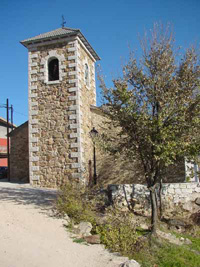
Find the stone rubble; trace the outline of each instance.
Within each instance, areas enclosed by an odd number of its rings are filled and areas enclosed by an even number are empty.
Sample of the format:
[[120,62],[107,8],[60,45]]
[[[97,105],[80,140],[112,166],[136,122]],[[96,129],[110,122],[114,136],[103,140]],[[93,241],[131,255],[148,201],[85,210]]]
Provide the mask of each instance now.
[[91,235],[92,225],[90,222],[80,222],[80,223],[77,228],[78,231],[77,231],[80,236],[82,237],[86,236],[90,236]]
[[92,244],[100,244],[101,243],[100,236],[98,235],[91,235],[89,236],[84,236],[84,239],[87,243]]
[[141,266],[137,261],[133,260],[129,260],[119,265],[119,267],[140,267]]
[[196,197],[195,203],[196,205],[200,206],[200,197],[198,197],[197,199]]
[[189,240],[189,239],[181,237],[182,238],[177,238],[177,237],[170,233],[162,232],[164,231],[157,230],[157,235],[162,238],[167,240],[171,243],[177,245],[181,245],[185,244],[189,245],[193,243]]

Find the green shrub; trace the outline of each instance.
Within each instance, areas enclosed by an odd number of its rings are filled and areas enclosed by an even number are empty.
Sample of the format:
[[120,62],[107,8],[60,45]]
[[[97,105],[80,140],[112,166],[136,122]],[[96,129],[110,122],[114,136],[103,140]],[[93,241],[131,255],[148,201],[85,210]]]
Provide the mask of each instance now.
[[95,220],[96,215],[93,206],[87,197],[85,189],[80,183],[72,182],[69,181],[64,185],[61,188],[59,196],[57,200],[57,207],[58,211],[62,214],[66,214],[69,216],[73,223],[77,224],[81,222],[82,221],[86,221],[91,222],[93,226],[96,225],[96,218]]
[[97,227],[97,232],[100,234],[102,243],[108,248],[113,251],[115,251],[119,252],[123,255],[130,256],[136,248],[136,246],[138,243],[139,237],[136,232],[136,229],[132,221],[132,214],[127,212],[122,215],[121,213],[115,210],[113,210],[110,215],[108,219],[106,224],[98,226]]
[[102,200],[101,195],[98,195],[91,191],[87,191],[80,183],[70,182],[70,181],[61,187],[60,194],[57,200],[57,208],[60,213],[65,214],[69,216],[73,223],[77,224],[83,221],[87,221],[92,223],[93,227],[93,233],[96,234],[96,233],[100,234],[101,242],[106,245],[106,247],[114,251],[119,252],[124,255],[131,255],[133,250],[134,250],[138,241],[139,235],[137,235],[135,227],[132,221],[132,217],[133,215],[128,212],[123,214],[123,215],[118,211],[116,209],[107,211],[107,218],[105,223],[98,225],[98,214],[103,204]]

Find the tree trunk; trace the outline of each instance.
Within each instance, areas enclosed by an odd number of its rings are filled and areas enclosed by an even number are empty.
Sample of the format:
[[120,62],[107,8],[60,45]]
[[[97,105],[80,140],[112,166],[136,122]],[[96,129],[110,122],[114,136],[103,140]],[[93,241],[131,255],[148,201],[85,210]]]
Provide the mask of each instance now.
[[163,213],[162,206],[162,178],[160,181],[159,196],[160,205],[159,208],[160,214],[160,218],[159,218],[161,221]]
[[151,232],[152,234],[156,234],[157,226],[158,216],[157,209],[156,198],[156,194],[155,189],[151,190],[150,191],[151,207],[151,227],[152,225]]

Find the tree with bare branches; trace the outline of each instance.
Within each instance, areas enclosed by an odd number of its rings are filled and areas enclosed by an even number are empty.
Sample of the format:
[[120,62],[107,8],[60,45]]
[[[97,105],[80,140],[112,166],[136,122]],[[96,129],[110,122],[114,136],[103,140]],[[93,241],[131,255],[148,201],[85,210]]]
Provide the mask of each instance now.
[[138,157],[143,168],[147,185],[150,191],[150,195],[152,210],[152,233],[156,233],[158,216],[157,209],[155,187],[160,183],[162,170],[171,164],[175,163],[178,158],[185,157],[192,159],[198,155],[200,147],[199,137],[200,129],[200,96],[199,91],[200,79],[200,70],[198,54],[193,47],[189,48],[181,54],[180,49],[175,50],[175,45],[173,36],[170,27],[162,27],[161,25],[155,24],[153,29],[150,33],[150,37],[146,37],[141,40],[141,44],[143,53],[141,58],[137,61],[135,53],[130,53],[130,57],[128,62],[123,68],[123,77],[113,80],[114,88],[108,88],[105,83],[103,77],[99,74],[100,84],[102,89],[106,104],[109,108],[107,115],[112,122],[114,127],[118,128],[117,138],[104,135],[105,140],[108,142],[107,149],[114,153],[117,151],[124,154],[132,160]]

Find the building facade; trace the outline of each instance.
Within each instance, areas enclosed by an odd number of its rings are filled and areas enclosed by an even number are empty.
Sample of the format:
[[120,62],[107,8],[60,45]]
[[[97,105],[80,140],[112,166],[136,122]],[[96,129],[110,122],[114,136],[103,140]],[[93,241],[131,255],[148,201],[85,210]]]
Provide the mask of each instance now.
[[[6,167],[8,166],[7,159],[7,122],[4,118],[0,117],[0,167]],[[9,132],[12,129],[16,128],[16,125],[9,123]]]
[[88,161],[92,153],[92,144],[89,133],[92,128],[92,117],[90,107],[96,104],[95,69],[95,62],[100,59],[97,54],[83,35],[79,30],[64,28],[59,29],[27,39],[21,42],[28,50],[29,102],[29,173],[30,183],[41,186],[54,187],[61,185],[69,176],[80,179],[86,179],[88,168]]
[[[11,173],[11,179],[24,180],[26,175],[30,177],[25,180],[29,180],[32,185],[44,187],[57,187],[61,185],[70,177],[86,182],[92,176],[93,152],[93,144],[89,134],[93,127],[100,129],[105,123],[105,115],[104,111],[96,106],[95,62],[100,59],[85,37],[79,30],[63,27],[47,33],[41,34],[35,37],[27,39],[21,42],[28,50],[28,65],[29,115],[29,121],[11,135],[11,147],[14,152],[12,156]],[[103,185],[111,183],[144,183],[144,176],[136,162],[134,165],[121,159],[117,160],[97,150],[97,165],[98,179]],[[170,167],[171,169],[166,172],[166,181],[179,182],[184,181],[191,169],[195,169],[193,163],[191,166],[183,160],[180,165]],[[18,161],[19,157],[24,164],[19,166]],[[198,180],[197,174],[190,179]],[[22,153],[28,155],[21,158]],[[21,142],[14,141],[21,138]],[[29,176],[27,172],[29,169]]]
[[13,130],[9,135],[10,139],[10,181],[13,182],[29,182],[29,158],[28,139],[28,121]]

